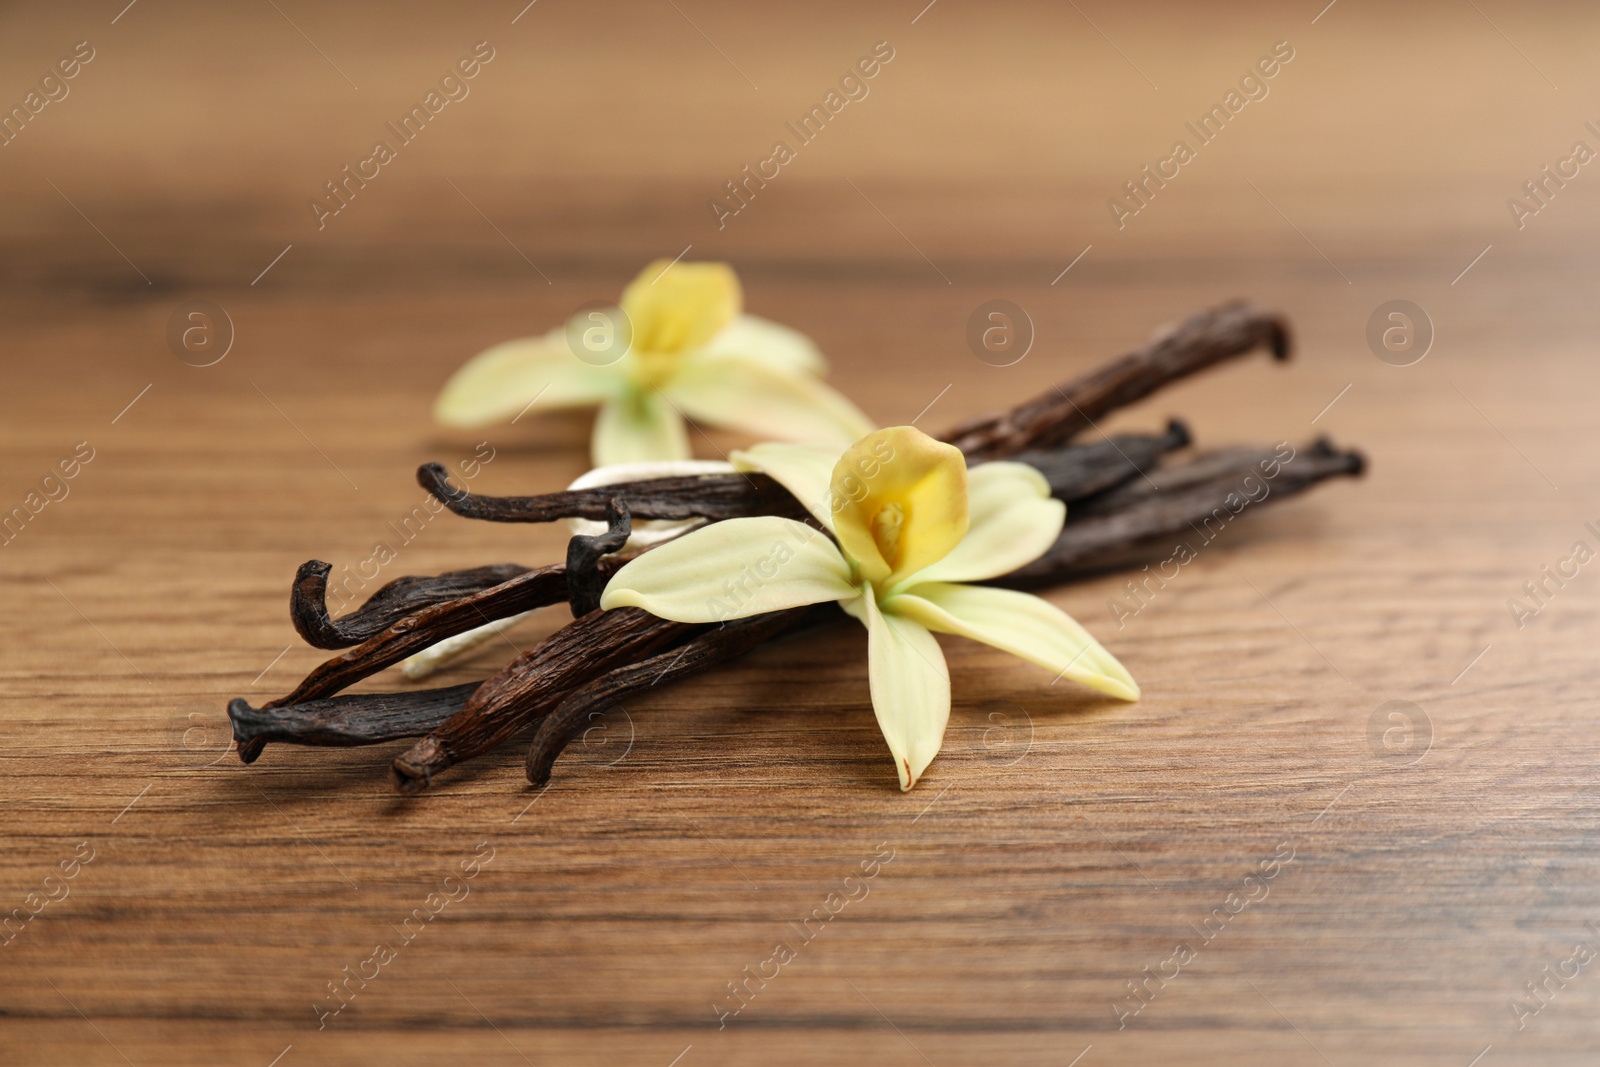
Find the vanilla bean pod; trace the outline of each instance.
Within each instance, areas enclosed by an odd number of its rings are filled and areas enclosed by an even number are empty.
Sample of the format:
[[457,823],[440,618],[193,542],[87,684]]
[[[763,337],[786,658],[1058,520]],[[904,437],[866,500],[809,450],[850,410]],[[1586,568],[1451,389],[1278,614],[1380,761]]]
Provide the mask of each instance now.
[[612,499],[624,501],[635,519],[677,519],[702,518],[713,520],[756,515],[777,515],[804,520],[808,511],[778,483],[764,474],[716,474],[652,479],[527,497],[498,497],[473,494],[451,484],[445,466],[432,462],[417,469],[418,483],[456,514],[468,518],[499,522],[544,523],[572,517],[604,521]]
[[611,501],[607,514],[608,529],[605,533],[593,536],[576,535],[569,539],[567,561],[567,597],[573,617],[577,618],[599,609],[601,596],[614,568],[600,569],[601,556],[622,550],[632,532],[629,507],[619,498]]
[[567,595],[566,566],[557,564],[531,571],[500,584],[459,599],[428,607],[399,619],[376,636],[316,667],[292,692],[268,706],[286,706],[328,696],[443,639],[508,616],[565,600]]
[[530,783],[541,786],[548,781],[555,760],[593,717],[611,708],[633,694],[691,675],[736,657],[775,637],[841,615],[833,604],[785,610],[729,621],[683,644],[640,661],[620,666],[569,692],[542,720],[525,758],[525,772]]
[[255,708],[242,699],[231,700],[227,710],[241,754],[252,753],[244,762],[253,762],[268,741],[318,746],[360,746],[424,735],[460,709],[480,683],[473,682],[442,688],[371,694],[342,695],[288,706]]
[[1032,466],[1044,474],[1054,497],[1072,503],[1132,480],[1158,465],[1163,454],[1185,447],[1191,442],[1185,423],[1175,419],[1169,421],[1167,431],[1162,435],[1118,434],[1090,445],[1060,446],[1050,449],[1030,449],[1005,458]]
[[519,564],[503,563],[431,576],[408,576],[395,579],[378,589],[362,606],[336,620],[331,618],[326,603],[327,579],[333,568],[327,563],[313,559],[299,566],[291,591],[290,608],[292,622],[303,639],[312,646],[330,650],[352,646],[377,635],[408,614],[498,585],[532,569]]
[[511,663],[477,689],[463,708],[392,762],[391,781],[399,792],[414,794],[428,787],[433,775],[493,748],[539,715],[558,704],[570,690],[593,679],[599,672],[642,659],[668,646],[678,644],[707,628],[660,619],[634,607],[592,612],[572,622]]
[[[1321,439],[1281,464],[1275,476],[1267,477],[1260,463],[1273,461],[1276,454],[1270,450],[1227,450],[1221,470],[1215,456],[1201,456],[1192,463],[1155,472],[1156,487],[1131,485],[1114,491],[1104,504],[1069,512],[1068,521],[1054,545],[1041,558],[997,580],[996,584],[1027,588],[1084,578],[1148,560],[1153,552],[1181,553],[1180,544],[1191,554],[1212,540],[1242,512],[1300,492],[1331,477],[1362,475],[1366,458],[1358,451],[1340,451]],[[1195,473],[1209,476],[1196,480]]]
[[1001,414],[970,420],[940,438],[960,448],[971,459],[1005,458],[1027,449],[1056,446],[1089,427],[1102,415],[1137,401],[1173,381],[1262,346],[1269,348],[1276,360],[1287,360],[1291,345],[1287,323],[1280,316],[1258,310],[1244,303],[1232,303],[1196,314],[1157,335],[1144,346]]
[[[1068,521],[1080,521],[1092,516],[1123,511],[1149,497],[1172,494],[1191,487],[1216,483],[1236,484],[1251,473],[1259,476],[1283,466],[1284,453],[1297,459],[1306,449],[1293,449],[1285,442],[1279,446],[1285,453],[1269,447],[1250,445],[1225,447],[1196,454],[1184,462],[1149,470],[1145,475],[1079,501],[1069,511]],[[1331,448],[1324,439],[1309,446],[1314,450]]]
[[[237,699],[228,706],[241,759],[248,764],[258,758],[268,740],[294,739],[294,727],[287,725],[275,733],[258,728],[260,721],[281,708],[301,710],[315,702],[318,728],[326,728],[325,716],[343,715],[350,720],[344,725],[351,737],[367,736],[376,727],[359,720],[365,714],[386,715],[387,707],[356,702],[323,708],[319,702],[326,697],[445,638],[510,615],[567,599],[577,614],[596,609],[605,584],[625,560],[600,558],[624,547],[632,526],[626,507],[618,502],[612,509],[608,532],[597,536],[574,536],[569,543],[569,563],[527,572],[497,586],[408,615],[359,646],[316,667],[291,694],[256,709]],[[420,729],[394,736],[418,736],[445,720],[443,714]],[[286,712],[284,717],[296,723],[304,721]],[[459,710],[464,701],[458,701],[449,713]],[[409,579],[414,583],[427,583],[430,579]]]

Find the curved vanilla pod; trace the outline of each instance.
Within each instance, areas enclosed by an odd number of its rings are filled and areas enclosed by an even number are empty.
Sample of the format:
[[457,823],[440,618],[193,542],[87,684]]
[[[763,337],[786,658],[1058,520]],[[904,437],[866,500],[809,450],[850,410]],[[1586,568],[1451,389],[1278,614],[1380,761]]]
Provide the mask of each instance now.
[[573,617],[577,618],[599,609],[601,595],[615,568],[600,569],[601,557],[622,550],[632,533],[630,510],[620,497],[611,501],[607,510],[608,531],[597,535],[575,535],[569,540],[566,566],[567,584],[567,597]]
[[336,620],[331,618],[326,603],[328,577],[332,570],[330,563],[312,559],[299,567],[291,590],[290,611],[294,628],[310,646],[331,650],[352,646],[374,637],[405,616],[431,606],[451,601],[502,583],[532,569],[516,563],[502,563],[437,575],[400,577],[382,586],[360,607]]
[[1289,358],[1292,339],[1285,318],[1240,301],[1194,314],[1175,326],[1164,328],[1141,347],[1007,411],[965,422],[939,438],[960,448],[971,459],[1006,458],[1024,450],[1058,445],[1089,428],[1103,415],[1137,401],[1176,380],[1263,346],[1278,360]]
[[605,521],[610,503],[619,498],[629,509],[634,520],[707,518],[714,520],[755,515],[775,515],[803,519],[809,513],[778,483],[762,473],[694,475],[652,479],[525,497],[498,497],[473,494],[451,484],[445,466],[434,462],[419,467],[417,477],[420,485],[456,514],[468,518],[499,522],[538,523],[577,518]]
[[267,706],[280,707],[326,697],[441,640],[504,617],[566,600],[567,578],[565,565],[554,564],[517,576],[505,582],[455,600],[431,606],[405,616],[360,645],[319,665],[290,693]]

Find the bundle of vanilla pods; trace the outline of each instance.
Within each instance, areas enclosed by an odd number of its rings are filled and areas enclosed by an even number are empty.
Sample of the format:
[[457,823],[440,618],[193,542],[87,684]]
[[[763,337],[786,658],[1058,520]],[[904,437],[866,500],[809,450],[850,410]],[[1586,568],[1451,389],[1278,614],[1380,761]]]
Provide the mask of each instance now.
[[[600,592],[623,562],[633,519],[718,520],[751,515],[779,515],[809,521],[807,510],[778,483],[758,473],[663,478],[520,498],[478,496],[451,485],[444,467],[430,463],[418,471],[419,482],[458,516],[501,522],[550,522],[574,517],[607,522],[604,534],[572,537],[565,563],[534,567],[505,563],[428,577],[402,577],[381,588],[358,609],[332,620],[325,604],[330,565],[313,559],[300,567],[290,596],[296,631],[313,647],[348,650],[315,668],[293,692],[258,709],[238,698],[227,707],[241,760],[251,764],[271,741],[317,746],[358,746],[414,737],[420,739],[391,763],[391,781],[401,793],[420,793],[435,775],[533,727],[526,763],[528,781],[542,786],[562,749],[595,716],[638,691],[696,674],[785,633],[841,615],[836,604],[786,610],[708,626],[664,621],[635,608],[598,609]],[[997,581],[1036,588],[1162,558],[1244,511],[1243,501],[1277,502],[1330,477],[1362,474],[1365,458],[1320,439],[1303,447],[1233,447],[1167,461],[1191,442],[1186,426],[1174,419],[1162,433],[1116,435],[1083,445],[1068,443],[1103,416],[1189,374],[1263,347],[1279,361],[1289,358],[1290,334],[1281,317],[1238,303],[1196,314],[1133,351],[1013,409],[960,425],[941,438],[963,450],[970,465],[1000,458],[1027,463],[1039,469],[1069,511],[1061,536],[1041,558]],[[445,639],[558,601],[569,603],[574,620],[482,682],[390,693],[336,695],[353,684]]]

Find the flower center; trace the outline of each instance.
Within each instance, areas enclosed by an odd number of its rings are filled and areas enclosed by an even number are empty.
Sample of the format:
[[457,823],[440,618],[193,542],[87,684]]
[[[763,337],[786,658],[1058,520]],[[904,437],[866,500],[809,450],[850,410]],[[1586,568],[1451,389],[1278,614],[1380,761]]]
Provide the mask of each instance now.
[[636,347],[632,353],[633,361],[632,379],[639,387],[647,390],[657,388],[670,378],[681,357],[681,352],[656,350],[642,351]]
[[900,554],[900,544],[907,517],[906,507],[901,502],[887,502],[872,515],[870,527],[872,535],[882,557],[892,568],[898,565]]

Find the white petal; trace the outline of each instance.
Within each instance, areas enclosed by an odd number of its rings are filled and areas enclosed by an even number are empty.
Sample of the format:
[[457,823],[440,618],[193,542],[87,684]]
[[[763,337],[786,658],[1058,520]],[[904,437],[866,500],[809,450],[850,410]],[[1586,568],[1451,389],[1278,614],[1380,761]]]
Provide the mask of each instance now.
[[1125,668],[1072,618],[1041,598],[1017,591],[941,583],[924,583],[884,600],[883,609],[914,619],[930,630],[961,635],[995,647],[1112,696],[1130,701],[1139,699],[1139,688]]
[[[671,460],[642,463],[628,463],[596,468],[579,477],[568,486],[569,491],[652,479],[733,473],[735,469],[729,462],[718,460]],[[685,531],[704,524],[704,519],[684,520],[635,520],[632,524],[632,532],[623,550],[635,550],[672,538]],[[565,521],[574,535],[595,536],[609,529],[606,523],[594,520],[572,518]]]
[[592,469],[573,481],[567,488],[573,490],[655,479],[734,473],[736,469],[730,462],[722,460],[683,459],[613,464]]
[[558,329],[544,336],[507,342],[488,348],[458,369],[445,385],[435,404],[435,420],[450,426],[473,427],[516,416],[536,398],[536,409],[593,406],[619,394],[625,381],[615,368],[593,366],[578,359],[568,348],[563,330]]
[[624,566],[609,582],[600,603],[606,609],[635,605],[661,618],[690,623],[713,623],[804,605],[855,599],[860,593],[849,583],[849,567],[827,536],[795,520],[765,516],[720,521],[649,550]]
[[869,666],[870,688],[875,715],[895,762],[902,791],[910,789],[939,752],[949,716],[951,701],[950,683],[942,651],[933,635],[916,621],[879,609],[870,593],[862,597],[852,614],[860,615],[864,606],[869,637]]
[[590,456],[597,467],[651,461],[688,459],[691,453],[686,429],[681,415],[661,397],[653,393],[631,391],[622,398],[608,401],[601,408],[593,430]]
[[662,388],[687,417],[706,424],[744,431],[768,439],[780,439],[844,448],[872,430],[872,423],[848,399],[810,374],[777,371],[756,361],[730,357],[706,357],[703,352],[686,355]]
[[716,357],[729,356],[746,358],[764,364],[772,369],[791,374],[806,373],[821,376],[826,370],[826,364],[813,342],[803,334],[786,326],[749,314],[743,314],[735,319],[700,350],[703,355]]
[[810,511],[813,516],[829,530],[833,530],[831,479],[842,449],[772,442],[733,452],[730,458],[735,468],[742,471],[765,473],[781,484]]
[[1025,464],[1010,462],[989,462],[968,469],[969,530],[963,539],[944,557],[902,583],[903,588],[926,581],[949,582],[979,581],[1004,575],[1037,559],[1055,542],[1063,526],[1067,506],[1051,497],[1048,483],[1038,470]]
[[406,679],[415,681],[425,678],[444,665],[462,656],[517,624],[531,615],[530,611],[500,619],[442,640],[402,661],[402,673]]

